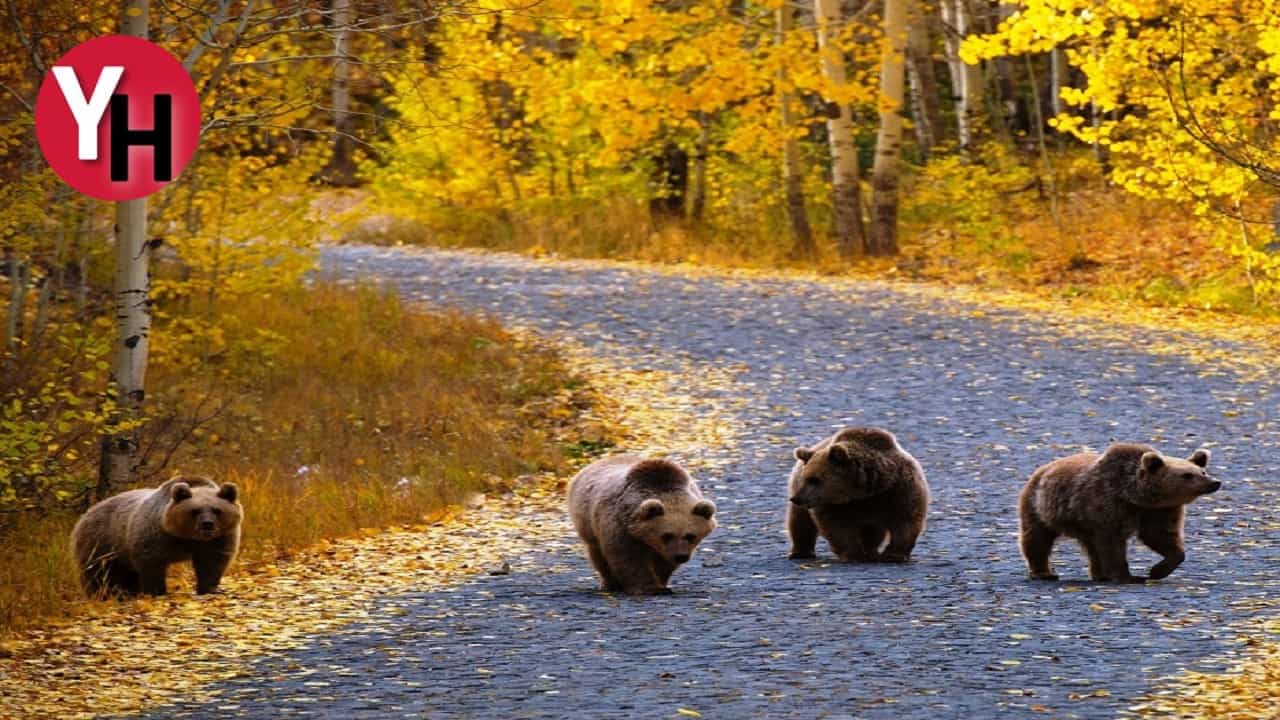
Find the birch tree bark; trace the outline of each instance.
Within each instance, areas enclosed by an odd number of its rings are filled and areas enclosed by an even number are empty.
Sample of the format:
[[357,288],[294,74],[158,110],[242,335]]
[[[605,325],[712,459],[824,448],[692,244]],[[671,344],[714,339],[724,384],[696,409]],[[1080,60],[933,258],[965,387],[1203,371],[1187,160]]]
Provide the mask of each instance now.
[[959,47],[964,38],[974,31],[973,16],[967,0],[942,0],[941,7],[942,18],[947,27],[948,64],[952,74],[952,81],[957,100],[956,110],[958,138],[961,148],[972,147],[981,135],[985,84],[980,64],[968,65],[959,58]]
[[[807,213],[803,187],[803,172],[798,143],[793,133],[792,100],[785,66],[780,65],[777,72],[779,116],[780,128],[784,137],[782,147],[784,183],[787,212],[793,235],[792,257],[800,259],[810,259],[816,256],[817,251]],[[784,3],[776,12],[776,44],[781,45],[785,42],[786,34],[793,28],[794,10],[789,3]]]
[[[862,216],[860,177],[851,107],[845,103],[834,103],[828,97],[829,110],[827,125],[832,158],[832,180],[836,243],[842,257],[849,258],[866,252],[866,239]],[[830,87],[840,87],[848,84],[843,54],[830,40],[843,21],[840,0],[815,0],[815,11],[818,27],[818,41],[824,78]]]
[[872,181],[872,212],[871,235],[868,251],[873,255],[888,255],[897,253],[899,163],[901,146],[904,102],[904,62],[907,40],[907,0],[885,0],[883,20],[884,46],[881,73],[880,125]]
[[334,62],[331,95],[334,131],[332,156],[323,174],[326,181],[335,186],[346,187],[354,186],[356,173],[351,136],[350,108],[351,40],[351,26],[354,20],[352,0],[334,0],[331,15],[334,34]]
[[[116,324],[116,346],[112,361],[109,394],[116,404],[114,416],[101,442],[101,455],[97,493],[99,499],[123,489],[130,484],[135,471],[138,444],[135,432],[129,423],[140,418],[145,394],[144,385],[148,356],[148,339],[151,317],[149,305],[149,250],[146,231],[147,199],[140,199],[116,202],[115,243],[114,305]],[[149,19],[149,0],[126,0],[120,34],[146,38]]]
[[1050,109],[1055,117],[1064,113],[1064,106],[1061,94],[1066,67],[1064,52],[1060,47],[1054,47],[1050,53]]

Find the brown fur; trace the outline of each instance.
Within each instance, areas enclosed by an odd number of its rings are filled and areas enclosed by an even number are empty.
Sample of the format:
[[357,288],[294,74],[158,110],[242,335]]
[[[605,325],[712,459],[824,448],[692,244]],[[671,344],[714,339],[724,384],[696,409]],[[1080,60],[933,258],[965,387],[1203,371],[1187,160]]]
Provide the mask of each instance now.
[[824,537],[837,557],[843,562],[907,562],[925,526],[930,492],[922,468],[889,431],[871,427],[847,428],[809,448],[797,448],[794,453],[797,462],[790,476],[787,528],[791,543],[790,557],[794,559],[814,558],[817,536]]
[[1088,558],[1090,577],[1096,581],[1141,582],[1146,579],[1131,575],[1127,558],[1127,540],[1136,533],[1141,541],[1164,558],[1150,569],[1150,579],[1166,578],[1185,558],[1183,535],[1184,506],[1200,496],[1214,492],[1222,485],[1205,471],[1209,458],[1208,450],[1197,450],[1187,461],[1161,455],[1149,446],[1116,442],[1102,454],[1084,453],[1065,457],[1038,468],[1029,479],[1020,495],[1021,549],[1032,578],[1056,580],[1050,560],[1053,544],[1061,534],[1078,540]]
[[716,527],[714,503],[704,498],[696,483],[680,465],[667,460],[645,459],[632,455],[619,455],[599,460],[581,470],[568,485],[569,510],[575,527],[600,578],[602,590],[639,594],[669,594],[668,582],[675,569],[689,560],[698,544]]
[[228,483],[220,486],[204,477],[174,477],[157,488],[127,491],[95,504],[77,523],[71,535],[72,550],[82,573],[82,585],[89,596],[104,593],[162,595],[166,593],[166,572],[169,565],[189,561],[193,562],[197,583],[197,594],[215,592],[226,569],[238,550],[242,513],[236,485]]

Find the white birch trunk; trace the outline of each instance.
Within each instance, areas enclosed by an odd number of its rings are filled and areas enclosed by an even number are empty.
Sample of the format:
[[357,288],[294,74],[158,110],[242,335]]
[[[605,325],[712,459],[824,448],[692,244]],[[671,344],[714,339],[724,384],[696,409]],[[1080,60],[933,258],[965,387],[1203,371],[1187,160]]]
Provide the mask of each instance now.
[[[111,365],[110,394],[117,404],[117,411],[111,425],[140,418],[145,392],[145,375],[148,357],[148,340],[151,316],[149,305],[149,253],[146,230],[147,199],[140,199],[116,202],[115,269],[113,291],[116,326],[116,346]],[[138,444],[132,431],[116,431],[110,426],[102,440],[98,492],[99,498],[118,492],[130,484],[135,470]],[[149,0],[126,0],[120,34],[147,38]]]
[[944,22],[948,27],[947,41],[948,63],[952,76],[952,82],[957,100],[956,110],[958,138],[961,148],[973,146],[981,132],[985,84],[980,64],[968,65],[959,58],[959,48],[964,38],[974,31],[972,13],[967,0],[942,0],[941,7]]
[[1055,117],[1064,113],[1064,105],[1061,96],[1065,72],[1065,60],[1064,51],[1060,48],[1054,47],[1050,53],[1050,81],[1051,111]]
[[[832,103],[834,107],[829,111],[827,124],[832,160],[833,206],[837,247],[844,258],[865,253],[865,234],[862,218],[860,176],[851,107],[845,103]],[[815,0],[815,12],[818,25],[818,40],[823,76],[831,87],[841,87],[848,83],[843,53],[831,44],[831,38],[843,22],[840,0]]]
[[885,0],[883,20],[884,46],[881,73],[880,126],[873,170],[871,238],[868,249],[872,255],[897,254],[898,200],[898,175],[903,123],[905,54],[907,39],[907,0]]

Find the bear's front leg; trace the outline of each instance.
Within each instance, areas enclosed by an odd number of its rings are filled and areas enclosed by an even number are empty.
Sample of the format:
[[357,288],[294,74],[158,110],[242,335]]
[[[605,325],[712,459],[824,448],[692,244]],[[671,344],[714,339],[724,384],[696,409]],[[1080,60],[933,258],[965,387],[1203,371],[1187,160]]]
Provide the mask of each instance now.
[[196,578],[196,594],[209,594],[217,591],[222,577],[232,557],[220,548],[211,548],[194,552],[192,560]]
[[1182,506],[1171,510],[1155,511],[1145,511],[1140,519],[1139,540],[1163,557],[1149,572],[1149,577],[1154,580],[1165,579],[1186,559],[1183,541],[1183,524],[1184,514]]
[[634,541],[613,544],[602,548],[605,559],[620,590],[630,595],[667,594],[672,593],[656,575],[652,556],[654,551]]
[[865,562],[875,562],[880,558],[874,549],[868,549],[863,542],[863,528],[851,522],[841,520],[824,522],[823,529],[823,534],[831,548],[839,560],[852,563]]
[[787,518],[787,530],[791,545],[789,559],[811,559],[816,558],[816,542],[818,535],[818,528],[809,510],[789,502]]

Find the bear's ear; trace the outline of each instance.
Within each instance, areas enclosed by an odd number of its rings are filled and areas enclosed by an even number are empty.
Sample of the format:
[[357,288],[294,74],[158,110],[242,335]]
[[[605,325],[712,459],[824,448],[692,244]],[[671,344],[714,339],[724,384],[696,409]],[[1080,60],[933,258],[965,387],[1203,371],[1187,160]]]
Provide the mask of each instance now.
[[217,494],[218,497],[232,503],[236,502],[238,495],[238,487],[233,483],[224,483],[221,486]]
[[1157,470],[1164,466],[1164,459],[1156,452],[1146,452],[1141,458],[1141,465],[1142,469],[1149,473]]
[[1211,456],[1210,450],[1202,448],[1196,450],[1189,458],[1190,462],[1202,468],[1206,468]]
[[643,501],[637,509],[635,513],[636,519],[640,521],[652,520],[665,514],[665,508],[663,504],[660,500],[654,498],[650,498]]
[[848,449],[843,443],[833,443],[828,450],[828,459],[834,463],[841,464],[850,464],[851,458]]
[[190,486],[184,482],[175,483],[171,488],[171,499],[175,502],[180,502],[192,498],[192,492]]
[[814,455],[814,451],[806,447],[796,447],[793,452],[795,459],[796,459],[803,463],[807,463]]
[[716,510],[714,503],[708,500],[701,500],[694,505],[691,510],[692,514],[708,519],[712,518]]

